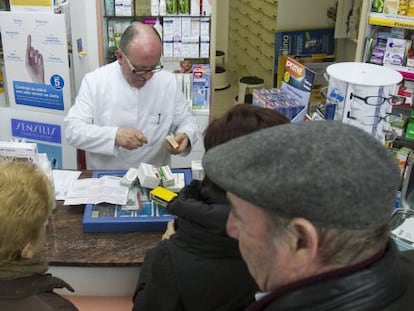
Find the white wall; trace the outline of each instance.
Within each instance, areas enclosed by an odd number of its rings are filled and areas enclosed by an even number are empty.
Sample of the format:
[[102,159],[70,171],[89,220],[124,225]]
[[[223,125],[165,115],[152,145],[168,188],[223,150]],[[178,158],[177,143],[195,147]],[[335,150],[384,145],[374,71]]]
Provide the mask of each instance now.
[[217,0],[217,15],[216,17],[217,21],[216,42],[216,46],[217,50],[220,50],[226,53],[227,57],[228,45],[228,36],[230,5],[230,0]]
[[[70,0],[70,14],[72,38],[73,57],[74,87],[74,94],[77,94],[79,89],[82,78],[86,74],[99,66],[99,50],[97,34],[98,32],[97,27],[96,0]],[[79,55],[77,47],[77,40],[81,38],[83,50],[86,52],[86,55]]]
[[49,273],[64,280],[74,288],[75,292],[72,293],[65,289],[54,291],[62,295],[98,296],[128,296],[132,297],[136,286],[140,270],[140,267],[88,267],[74,266],[70,267],[50,266],[48,272]]
[[279,0],[278,4],[277,25],[276,29],[281,30],[309,29],[314,28],[320,28],[334,26],[332,21],[329,20],[327,16],[327,10],[336,3],[336,0]]

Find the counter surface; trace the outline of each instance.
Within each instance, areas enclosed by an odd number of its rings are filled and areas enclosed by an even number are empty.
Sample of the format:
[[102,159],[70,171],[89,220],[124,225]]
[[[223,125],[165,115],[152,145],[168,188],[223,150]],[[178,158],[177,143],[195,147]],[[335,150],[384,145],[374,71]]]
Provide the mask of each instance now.
[[[63,201],[57,201],[57,206],[50,219],[47,228],[47,247],[49,264],[52,266],[107,266],[141,266],[147,251],[152,248],[158,245],[161,239],[163,232],[143,232],[121,233],[84,233],[82,230],[82,222],[84,205],[72,206],[63,206]],[[81,178],[90,177],[92,172],[86,171],[81,173]]]

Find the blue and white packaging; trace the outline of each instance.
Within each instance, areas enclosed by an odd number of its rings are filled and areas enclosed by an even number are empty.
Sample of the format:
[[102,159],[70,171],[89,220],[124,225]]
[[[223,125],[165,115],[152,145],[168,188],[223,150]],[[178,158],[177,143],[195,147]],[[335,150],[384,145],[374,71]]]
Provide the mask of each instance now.
[[210,65],[206,64],[192,64],[193,80],[193,98],[192,109],[209,109],[210,97],[211,80],[210,73]]

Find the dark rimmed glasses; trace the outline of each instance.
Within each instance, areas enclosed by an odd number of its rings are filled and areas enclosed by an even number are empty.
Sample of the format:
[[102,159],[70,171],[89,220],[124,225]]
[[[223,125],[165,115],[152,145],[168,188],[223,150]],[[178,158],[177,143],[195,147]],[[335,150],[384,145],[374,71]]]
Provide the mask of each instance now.
[[136,69],[132,64],[128,58],[125,53],[123,53],[131,73],[137,76],[142,76],[148,73],[152,73],[152,74],[160,71],[163,69],[163,65],[159,64],[158,66],[148,69]]
[[392,105],[404,105],[405,103],[405,98],[401,96],[393,95],[389,97],[377,96],[373,96],[361,97],[352,93],[350,95],[350,99],[356,98],[364,102],[368,105],[373,106],[380,106],[384,104],[386,102],[390,103]]
[[397,122],[403,121],[404,119],[403,115],[401,114],[386,113],[384,116],[364,116],[360,117],[352,116],[348,110],[347,118],[350,119],[354,120],[358,122],[363,125],[372,126],[374,126],[381,122],[382,120],[390,124]]

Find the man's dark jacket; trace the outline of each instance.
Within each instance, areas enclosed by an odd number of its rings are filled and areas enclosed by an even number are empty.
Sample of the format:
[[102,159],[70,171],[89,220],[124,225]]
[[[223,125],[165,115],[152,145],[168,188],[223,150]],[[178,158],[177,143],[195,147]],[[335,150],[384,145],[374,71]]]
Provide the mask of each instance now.
[[284,311],[288,310],[303,311],[349,310],[356,311],[407,311],[414,310],[414,251],[404,252],[399,252],[393,241],[390,241],[386,250],[364,262],[351,267],[329,272],[294,283],[273,292],[249,306],[248,311],[256,311],[260,310],[271,311]]

